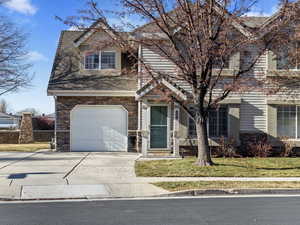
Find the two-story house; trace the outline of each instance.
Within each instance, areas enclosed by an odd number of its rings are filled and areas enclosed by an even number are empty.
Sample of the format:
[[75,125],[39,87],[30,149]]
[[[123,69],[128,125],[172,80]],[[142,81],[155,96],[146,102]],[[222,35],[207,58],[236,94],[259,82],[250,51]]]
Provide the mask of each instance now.
[[[48,95],[54,96],[55,102],[56,124],[56,151],[138,151],[146,155],[150,152],[172,152],[176,156],[181,148],[196,145],[195,126],[193,122],[179,105],[165,100],[161,87],[173,93],[180,98],[185,99],[190,89],[185,83],[178,84],[166,79],[153,82],[150,77],[138,76],[142,68],[131,68],[134,64],[126,53],[114,46],[103,48],[99,51],[93,48],[94,43],[104,41],[107,34],[90,29],[86,31],[62,31],[48,88]],[[261,91],[251,91],[241,94],[233,94],[221,103],[221,107],[214,112],[210,113],[208,129],[211,145],[217,145],[221,136],[234,139],[237,145],[250,137],[261,135],[266,135],[275,146],[279,137],[285,136],[296,143],[300,137],[300,98],[289,96],[279,93],[272,95],[267,95]],[[273,72],[282,70],[284,58],[278,59],[270,49],[263,54],[257,62],[250,75],[256,78],[272,76]],[[169,61],[149,48],[141,45],[136,47],[136,54],[155,69],[173,73],[174,65]],[[268,17],[245,17],[242,26],[237,26],[237,29],[245,27],[252,29],[264,26],[270,21]],[[229,75],[237,67],[243,66],[244,57],[255,52],[244,54],[242,50],[230,58],[226,71]],[[147,32],[148,25],[144,25],[140,32]],[[123,33],[124,37],[129,34]],[[297,66],[293,69],[298,70]]]

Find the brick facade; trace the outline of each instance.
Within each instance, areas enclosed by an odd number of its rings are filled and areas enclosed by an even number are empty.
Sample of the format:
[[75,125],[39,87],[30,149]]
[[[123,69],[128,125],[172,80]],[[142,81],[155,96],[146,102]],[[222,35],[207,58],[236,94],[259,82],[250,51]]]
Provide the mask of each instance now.
[[125,97],[95,96],[71,96],[60,96],[62,97],[57,97],[56,102],[56,147],[57,151],[70,151],[70,113],[73,108],[77,105],[122,105],[128,112],[128,126],[129,134],[137,130],[138,122],[138,107],[134,97]]

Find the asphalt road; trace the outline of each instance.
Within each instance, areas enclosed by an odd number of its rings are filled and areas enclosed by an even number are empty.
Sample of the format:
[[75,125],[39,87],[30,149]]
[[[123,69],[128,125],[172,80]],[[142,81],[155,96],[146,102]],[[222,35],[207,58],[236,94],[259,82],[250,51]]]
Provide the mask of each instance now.
[[271,198],[225,198],[193,199],[142,200],[91,201],[87,202],[61,202],[39,203],[22,203],[0,204],[0,224],[4,225],[107,225],[209,225],[293,225],[300,224],[300,197],[273,197]]

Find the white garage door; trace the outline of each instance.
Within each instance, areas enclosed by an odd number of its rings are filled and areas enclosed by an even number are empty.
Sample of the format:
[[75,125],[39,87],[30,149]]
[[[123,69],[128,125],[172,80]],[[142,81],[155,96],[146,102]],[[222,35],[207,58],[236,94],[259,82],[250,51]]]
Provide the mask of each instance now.
[[127,111],[121,106],[76,106],[71,112],[71,151],[127,151]]

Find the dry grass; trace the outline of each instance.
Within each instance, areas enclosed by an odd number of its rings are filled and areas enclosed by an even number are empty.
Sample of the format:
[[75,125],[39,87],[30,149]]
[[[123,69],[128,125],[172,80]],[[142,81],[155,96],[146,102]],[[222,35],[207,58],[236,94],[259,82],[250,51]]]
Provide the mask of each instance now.
[[179,160],[166,160],[144,161],[137,161],[135,167],[137,176],[154,177],[300,177],[300,158],[217,158],[212,160],[217,164],[210,167],[201,167],[194,165],[196,158],[192,157]]
[[281,182],[282,181],[271,182],[257,181],[259,182],[249,181],[201,181],[197,182],[164,182],[152,183],[155,185],[169,191],[181,191],[185,190],[202,189],[246,189],[257,188],[261,189],[266,188],[300,188],[300,182],[285,182],[287,181]]
[[27,144],[0,144],[0,152],[3,151],[11,151],[28,152],[33,152],[42,149],[49,149],[50,147],[49,142],[35,142],[37,143]]

